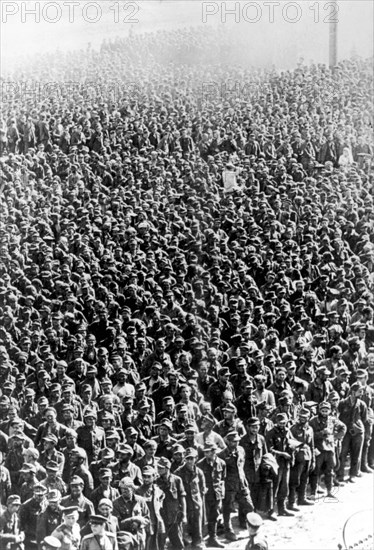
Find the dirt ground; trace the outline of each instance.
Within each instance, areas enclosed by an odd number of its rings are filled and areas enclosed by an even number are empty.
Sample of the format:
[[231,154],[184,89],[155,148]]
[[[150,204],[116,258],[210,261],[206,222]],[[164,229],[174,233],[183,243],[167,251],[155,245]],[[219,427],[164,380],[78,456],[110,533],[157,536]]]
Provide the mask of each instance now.
[[[347,482],[343,487],[335,488],[334,494],[338,501],[332,502],[321,494],[314,506],[302,506],[300,511],[293,518],[280,517],[277,522],[266,520],[262,529],[267,538],[270,550],[338,550],[339,544],[345,549],[356,544],[355,550],[374,550],[373,537],[370,542],[361,543],[366,537],[374,535],[373,505],[374,501],[374,474],[365,474],[353,484]],[[248,540],[245,531],[240,531],[239,536],[244,538],[233,543],[227,544],[227,549],[234,550],[243,550]],[[346,524],[345,535],[346,547],[343,540],[343,529]],[[222,543],[226,541],[222,538]]]

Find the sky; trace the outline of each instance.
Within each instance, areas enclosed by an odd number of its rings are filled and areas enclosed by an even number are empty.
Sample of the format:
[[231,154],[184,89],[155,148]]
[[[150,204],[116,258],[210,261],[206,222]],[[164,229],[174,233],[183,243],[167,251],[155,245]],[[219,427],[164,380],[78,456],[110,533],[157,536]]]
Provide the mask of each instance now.
[[373,2],[360,0],[338,0],[338,11],[336,11],[336,2],[299,0],[294,2],[285,0],[230,1],[170,0],[102,0],[94,2],[87,0],[35,1],[1,0],[1,46],[2,70],[6,71],[16,57],[34,55],[38,52],[51,52],[58,48],[65,49],[85,48],[89,41],[95,49],[104,39],[127,35],[131,27],[131,32],[148,32],[161,29],[200,25],[222,25],[228,28],[235,27],[235,32],[248,38],[248,59],[250,64],[261,66],[275,65],[281,68],[291,68],[302,57],[308,62],[328,62],[329,20],[338,20],[338,59],[350,57],[353,52],[366,57],[373,55]]

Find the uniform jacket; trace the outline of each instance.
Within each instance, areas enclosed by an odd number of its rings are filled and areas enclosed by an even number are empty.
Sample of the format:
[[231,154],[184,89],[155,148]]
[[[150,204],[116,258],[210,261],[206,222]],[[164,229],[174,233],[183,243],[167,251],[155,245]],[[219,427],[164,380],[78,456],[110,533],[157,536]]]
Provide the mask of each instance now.
[[335,446],[335,442],[343,439],[346,432],[346,427],[343,422],[332,416],[328,416],[326,419],[318,415],[311,419],[309,423],[313,430],[315,447],[319,452],[328,451],[334,452]]
[[197,467],[203,471],[207,490],[206,495],[206,500],[222,500],[225,495],[226,464],[225,461],[218,457],[215,458],[211,464],[210,464],[205,457],[197,463]]
[[125,501],[122,495],[113,502],[113,513],[118,519],[120,524],[122,520],[129,518],[133,516],[140,516],[149,519],[149,510],[145,499],[138,495],[134,495],[130,501]]
[[244,472],[245,456],[244,448],[239,445],[234,452],[227,448],[220,452],[219,456],[226,464],[226,471],[225,488],[226,492],[230,491],[234,491],[248,487],[248,483]]
[[81,542],[80,550],[117,550],[118,548],[117,538],[114,533],[109,532],[105,532],[105,534],[99,539],[92,533],[84,536]]
[[261,434],[257,434],[253,443],[251,441],[248,434],[243,436],[240,442],[240,446],[244,449],[245,455],[245,461],[244,468],[246,477],[249,483],[259,482],[259,470],[261,463],[263,455],[267,453],[267,447],[265,439]]
[[186,492],[187,512],[188,515],[189,510],[195,510],[202,509],[203,507],[206,490],[204,472],[198,467],[191,471],[187,469],[186,465],[183,465],[175,471],[175,475],[179,476],[182,480]]
[[296,450],[295,457],[295,462],[299,462],[304,460],[309,461],[313,459],[314,455],[314,433],[312,428],[308,424],[304,425],[299,423],[297,423],[292,426],[290,430],[293,438],[304,444]]
[[365,403],[361,399],[357,399],[352,405],[351,396],[339,401],[338,409],[339,413],[339,419],[347,426],[347,430],[352,434],[350,435],[356,435],[364,433],[364,425],[367,421],[367,407]]
[[167,479],[160,477],[158,478],[156,483],[165,495],[162,510],[162,516],[165,522],[169,524],[174,522],[178,513],[182,511],[183,503],[183,498],[185,498],[186,494],[181,478],[171,473]]
[[60,550],[78,550],[79,548],[81,538],[80,533],[80,529],[79,524],[76,524],[71,528],[63,523],[52,532],[52,536],[57,538],[61,543]]
[[150,489],[147,486],[143,485],[137,489],[137,494],[143,498],[146,502],[149,509],[150,519],[150,523],[148,529],[149,534],[151,535],[163,533],[165,532],[165,528],[161,513],[164,497],[165,496],[162,490],[155,483]]

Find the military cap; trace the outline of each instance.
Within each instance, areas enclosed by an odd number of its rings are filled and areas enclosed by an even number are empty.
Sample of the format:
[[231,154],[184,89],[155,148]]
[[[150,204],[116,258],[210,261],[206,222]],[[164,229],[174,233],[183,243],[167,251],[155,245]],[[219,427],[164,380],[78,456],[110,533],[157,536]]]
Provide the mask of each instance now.
[[276,416],[276,421],[281,421],[286,420],[287,422],[288,418],[286,413],[278,413]]
[[59,490],[55,489],[51,489],[47,494],[47,498],[49,502],[57,502],[61,500],[62,496]]
[[111,429],[113,430],[108,430],[106,433],[106,439],[107,441],[110,439],[115,439],[120,440],[120,436],[117,430],[115,429]]
[[203,449],[204,452],[208,452],[210,451],[217,450],[218,447],[217,446],[213,441],[207,441]]
[[356,372],[356,377],[359,378],[366,377],[368,375],[368,371],[365,369],[359,368]]
[[248,427],[249,426],[260,424],[260,422],[259,418],[255,417],[251,417],[249,418],[248,419],[246,423]]
[[159,427],[163,426],[167,428],[170,432],[173,430],[172,424],[169,419],[164,419],[160,422]]
[[105,517],[97,514],[95,515],[91,515],[89,520],[91,524],[98,525],[106,524],[107,520]]
[[71,454],[72,454],[77,457],[82,459],[86,459],[87,457],[86,453],[84,449],[79,447],[74,447],[76,448],[72,449]]
[[322,401],[318,406],[319,411],[320,410],[323,409],[327,409],[331,410],[331,404],[326,401]]
[[102,478],[112,478],[113,474],[112,475],[112,470],[109,468],[101,468],[99,471],[99,477]]
[[185,452],[185,459],[192,458],[197,458],[198,456],[198,452],[193,448],[187,448]]
[[321,366],[316,369],[316,374],[323,374],[330,375],[331,373],[327,368],[326,366]]
[[77,476],[73,476],[70,481],[70,486],[75,485],[79,485],[84,486],[84,482],[82,478],[76,475]]
[[156,474],[156,470],[150,466],[145,466],[142,470],[143,477],[145,475],[154,475]]
[[42,542],[42,546],[46,548],[46,550],[57,550],[61,548],[61,543],[59,539],[51,535],[49,535],[44,538]]
[[168,459],[164,457],[160,457],[160,458],[157,465],[159,467],[166,468],[170,469],[171,465],[171,463]]
[[233,441],[240,441],[241,438],[236,430],[231,430],[233,431],[228,432],[224,439],[225,439],[226,442],[228,440]]
[[24,463],[20,471],[22,473],[32,473],[36,474],[36,468],[33,464],[25,463]]
[[69,506],[71,507],[66,507],[62,508],[62,511],[65,516],[69,516],[79,511],[79,507],[77,506]]
[[130,435],[128,436],[135,435],[139,435],[137,430],[134,427],[130,426],[125,429],[125,435]]
[[185,451],[185,449],[181,444],[177,443],[173,445],[172,450],[173,454],[178,453],[182,453],[182,455]]
[[59,467],[56,461],[51,460],[46,463],[46,470],[57,473],[59,471]]
[[207,412],[201,418],[201,420],[207,421],[207,420],[215,426],[217,423],[216,419],[214,417],[211,413]]
[[58,444],[58,440],[56,436],[53,434],[48,434],[42,439],[45,441],[50,442],[56,445]]
[[83,416],[84,416],[84,418],[92,417],[96,419],[97,418],[97,414],[95,410],[91,409],[86,409]]
[[110,507],[112,510],[113,508],[113,504],[111,500],[107,498],[103,498],[99,501],[98,508],[103,505]]
[[197,429],[195,425],[191,423],[190,423],[185,426],[185,433],[197,433]]
[[19,496],[14,494],[9,496],[8,497],[6,502],[7,506],[12,505],[21,505],[21,500]]
[[129,445],[125,445],[127,444],[123,445],[117,450],[118,455],[119,454],[126,455],[131,455],[131,457],[134,453],[134,452],[133,448]]
[[47,490],[45,486],[39,483],[40,484],[36,484],[33,488],[33,491],[34,493],[43,494],[47,493]]
[[260,515],[254,512],[249,512],[251,513],[247,513],[246,518],[247,525],[254,528],[259,528],[263,523],[263,521]]
[[151,447],[157,448],[157,442],[154,440],[146,440],[143,445],[144,450],[145,449]]

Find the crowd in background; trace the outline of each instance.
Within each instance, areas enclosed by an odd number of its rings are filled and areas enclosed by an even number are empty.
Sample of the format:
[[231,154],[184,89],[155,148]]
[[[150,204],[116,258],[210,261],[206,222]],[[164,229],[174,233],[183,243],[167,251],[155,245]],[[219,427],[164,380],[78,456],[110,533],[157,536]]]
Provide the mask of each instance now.
[[235,52],[217,29],[187,29],[176,32],[132,36],[103,44],[100,50],[47,54],[3,79],[4,103],[0,131],[0,505],[0,546],[8,550],[97,550],[225,547],[244,527],[249,529],[248,549],[267,549],[267,542],[258,530],[261,522],[300,513],[324,492],[334,500],[334,488],[374,471],[374,367],[374,222],[372,68],[371,60],[351,59],[334,68],[300,63],[294,71],[257,70],[234,64]]

